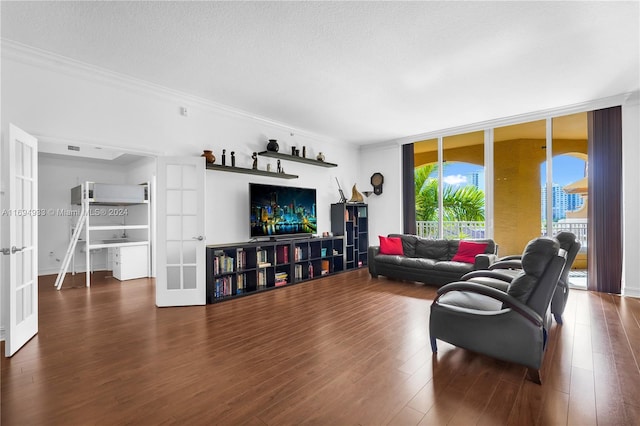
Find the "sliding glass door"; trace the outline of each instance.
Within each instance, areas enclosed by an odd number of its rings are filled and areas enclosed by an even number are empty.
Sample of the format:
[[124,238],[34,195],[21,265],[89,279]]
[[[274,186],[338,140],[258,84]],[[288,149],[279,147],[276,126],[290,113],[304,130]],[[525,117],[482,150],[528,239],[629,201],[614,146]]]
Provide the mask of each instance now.
[[467,238],[485,238],[485,193],[484,150],[484,131],[424,141],[414,144],[416,211],[416,224],[417,234],[424,237],[433,238],[462,239]]
[[[485,131],[479,131],[427,140],[414,144],[416,215],[417,234],[429,238],[475,238],[492,237],[500,244],[500,255],[520,254],[529,240],[541,235],[553,235],[562,230],[574,232],[586,247],[586,211],[587,139],[586,112],[545,120],[540,120],[496,128],[489,132],[492,149],[491,173],[487,174],[485,168]],[[488,200],[492,201],[493,227],[488,230],[486,213]],[[485,176],[491,176],[491,194],[487,193]],[[577,266],[586,267],[584,255],[582,260],[578,259]]]
[[[573,232],[581,243],[581,250],[573,264],[574,269],[587,270],[588,191],[588,135],[587,112],[552,118],[552,158],[551,169],[552,183],[550,187],[552,192],[547,202],[551,204],[551,214],[546,219],[542,235],[554,235],[562,231]],[[586,277],[575,281],[582,282],[586,287]]]

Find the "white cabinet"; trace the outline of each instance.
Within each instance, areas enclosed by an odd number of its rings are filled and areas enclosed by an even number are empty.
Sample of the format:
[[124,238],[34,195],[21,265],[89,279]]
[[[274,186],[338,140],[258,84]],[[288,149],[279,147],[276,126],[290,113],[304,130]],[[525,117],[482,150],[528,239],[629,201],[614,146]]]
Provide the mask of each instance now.
[[114,247],[110,249],[112,256],[113,277],[119,280],[126,280],[146,277],[149,275],[148,254],[148,244],[143,245],[138,245]]

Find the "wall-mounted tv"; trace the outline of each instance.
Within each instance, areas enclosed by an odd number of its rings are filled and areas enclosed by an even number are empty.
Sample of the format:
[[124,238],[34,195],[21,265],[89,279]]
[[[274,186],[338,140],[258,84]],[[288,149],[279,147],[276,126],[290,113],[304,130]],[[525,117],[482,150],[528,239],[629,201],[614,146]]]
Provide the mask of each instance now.
[[271,237],[315,234],[317,230],[316,203],[316,189],[249,183],[250,201],[250,234],[252,238],[263,237]]

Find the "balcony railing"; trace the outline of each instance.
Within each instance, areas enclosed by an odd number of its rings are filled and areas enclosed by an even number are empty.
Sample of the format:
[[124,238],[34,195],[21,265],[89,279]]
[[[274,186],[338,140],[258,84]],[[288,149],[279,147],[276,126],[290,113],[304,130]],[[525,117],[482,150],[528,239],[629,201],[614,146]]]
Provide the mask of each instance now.
[[[472,238],[485,238],[485,221],[445,221],[443,224],[445,239]],[[553,236],[559,232],[564,231],[573,232],[582,245],[582,250],[586,250],[587,244],[587,231],[588,227],[586,222],[553,222]],[[416,221],[417,235],[421,237],[439,239],[438,221]],[[541,227],[541,236],[547,236],[546,227]]]
[[[485,221],[443,221],[444,235],[444,239],[477,238],[484,238],[485,234]],[[417,235],[426,238],[439,238],[438,223],[437,221],[416,221]]]
[[[585,251],[587,247],[587,238],[588,224],[585,220],[585,222],[555,222],[552,224],[553,236],[559,232],[563,231],[567,231],[573,233],[581,244],[581,251]],[[547,234],[545,225],[541,227],[541,236],[546,236]]]

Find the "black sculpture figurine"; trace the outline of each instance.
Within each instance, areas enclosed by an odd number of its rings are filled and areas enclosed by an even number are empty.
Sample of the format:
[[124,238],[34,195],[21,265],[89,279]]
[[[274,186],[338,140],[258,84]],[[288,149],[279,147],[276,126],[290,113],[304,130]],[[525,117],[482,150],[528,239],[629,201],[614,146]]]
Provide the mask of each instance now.
[[226,149],[223,149],[222,152],[222,157],[221,162],[222,160],[222,165],[225,166],[226,164]]
[[257,170],[258,166],[257,161],[257,152],[253,152],[252,156],[250,157],[253,159],[253,163],[252,168],[253,170]]
[[279,158],[277,161],[277,171],[278,173],[282,173],[281,162]]
[[234,167],[235,167],[235,152],[233,151],[232,150],[230,154],[231,156],[231,166]]

